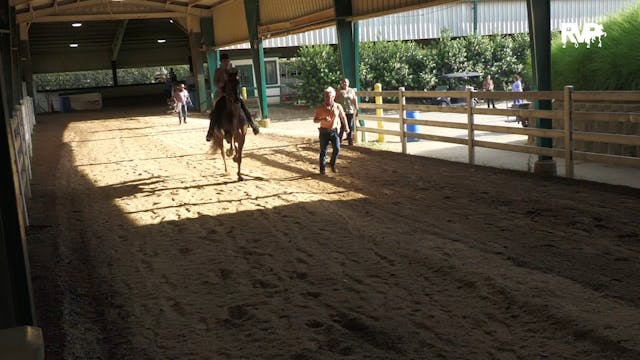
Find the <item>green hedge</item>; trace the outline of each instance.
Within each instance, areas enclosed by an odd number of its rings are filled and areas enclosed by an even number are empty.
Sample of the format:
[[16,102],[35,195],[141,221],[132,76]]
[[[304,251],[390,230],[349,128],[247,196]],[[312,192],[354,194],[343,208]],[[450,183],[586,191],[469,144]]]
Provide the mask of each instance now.
[[567,44],[566,48],[562,47],[560,34],[554,34],[552,44],[552,83],[554,89],[561,89],[566,85],[573,85],[576,90],[640,90],[640,51],[638,51],[638,40],[640,36],[640,5],[635,5],[620,13],[606,19],[602,23],[606,36],[601,39],[602,47],[598,47],[598,43],[592,43],[589,49],[584,43],[575,48],[572,44]]
[[[446,81],[439,76],[448,73],[466,71],[475,71],[485,74],[491,74],[498,90],[509,88],[514,74],[522,74],[525,84],[529,84],[531,78],[529,60],[530,56],[528,34],[521,34],[510,36],[484,36],[472,35],[454,40],[445,28],[440,39],[428,45],[424,45],[414,42],[365,42],[360,45],[360,89],[372,91],[375,83],[381,83],[383,89],[397,89],[404,86],[407,90],[433,89]],[[299,98],[310,104],[322,102],[322,90],[328,86],[339,86],[341,74],[338,52],[334,47],[327,45],[301,47],[294,62],[301,83],[297,87]],[[481,79],[475,79],[478,83],[471,84],[477,87],[481,86]]]

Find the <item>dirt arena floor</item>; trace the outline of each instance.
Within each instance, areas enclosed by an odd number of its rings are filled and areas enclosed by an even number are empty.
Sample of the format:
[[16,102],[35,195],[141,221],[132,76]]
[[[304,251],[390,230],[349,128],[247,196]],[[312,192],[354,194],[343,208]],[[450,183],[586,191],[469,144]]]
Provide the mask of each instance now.
[[524,173],[473,166],[358,147],[343,147],[337,173],[317,174],[318,146],[314,139],[249,134],[243,164],[246,181],[236,183],[234,163],[225,175],[220,155],[213,155],[204,139],[208,120],[196,117],[180,127],[175,117],[164,115],[161,108],[119,107],[111,110],[38,116],[34,139],[33,178],[28,237],[35,303],[46,344],[47,359],[294,359],[640,359],[640,190],[559,178],[547,179]]

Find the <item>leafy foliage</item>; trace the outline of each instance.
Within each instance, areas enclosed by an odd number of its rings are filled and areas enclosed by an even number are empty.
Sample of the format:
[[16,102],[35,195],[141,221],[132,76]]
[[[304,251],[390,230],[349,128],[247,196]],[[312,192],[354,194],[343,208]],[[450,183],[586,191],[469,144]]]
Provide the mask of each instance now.
[[434,59],[435,65],[436,63],[435,71],[438,76],[449,73],[458,72],[468,70],[467,55],[464,40],[455,40],[451,38],[451,32],[447,29],[442,29],[440,38],[431,49],[431,55]]
[[360,68],[361,84],[362,89],[372,90],[375,83],[381,83],[383,89],[397,89],[403,85],[407,90],[414,89],[423,89],[432,85],[436,81],[433,71],[434,64],[428,56],[426,50],[415,42],[368,42],[361,45],[360,54],[361,64]]
[[[38,91],[83,88],[108,87],[113,86],[112,70],[97,70],[95,71],[88,71],[57,73],[41,74],[34,74],[34,80]],[[148,67],[144,68],[132,68],[118,69],[117,72],[119,85],[147,84],[154,82],[154,75],[162,71],[162,67]],[[186,65],[172,65],[165,68],[172,67],[179,80],[184,81],[189,74],[189,67]]]
[[528,35],[524,34],[525,37],[497,35],[491,36],[492,50],[492,56],[490,61],[485,70],[486,74],[492,74],[496,90],[500,90],[509,89],[515,74],[521,75],[524,84],[530,84],[531,75],[529,71],[525,71],[526,65],[530,58],[529,44]]
[[326,45],[317,45],[315,46],[303,46],[298,51],[298,57],[294,64],[295,69],[301,82],[295,85],[299,99],[306,101],[309,104],[318,104],[322,102],[323,98],[323,90],[329,86],[338,87],[341,77],[341,67],[336,50],[332,46]]
[[635,5],[615,15],[604,20],[602,24],[607,35],[602,38],[602,47],[598,47],[597,43],[592,43],[590,48],[586,48],[586,44],[581,44],[577,47],[567,44],[566,48],[562,48],[560,36],[555,36],[552,42],[552,77],[554,89],[560,89],[566,85],[573,85],[576,90],[638,90],[640,86],[640,53],[638,49],[638,38],[640,38],[640,5]]
[[39,91],[80,88],[105,87],[113,85],[112,72],[109,70],[100,70],[96,71],[87,71],[60,73],[40,74],[34,74],[34,80],[36,87]]
[[[380,83],[385,90],[394,90],[404,86],[407,90],[416,89],[433,89],[437,85],[444,85],[445,81],[440,75],[454,72],[475,71],[485,74],[491,74],[497,89],[509,88],[514,74],[520,74],[526,83],[530,82],[529,47],[528,33],[511,36],[485,36],[473,35],[462,38],[453,39],[449,30],[443,29],[439,40],[428,46],[421,45],[414,42],[363,42],[360,47],[360,75],[361,89],[372,90],[375,83]],[[337,53],[330,46],[307,46],[300,49],[294,63],[297,67],[298,77],[301,81],[299,88],[299,97],[313,104],[322,98],[322,89],[328,85],[337,86],[340,78],[340,71]],[[480,87],[480,83],[471,85]]]

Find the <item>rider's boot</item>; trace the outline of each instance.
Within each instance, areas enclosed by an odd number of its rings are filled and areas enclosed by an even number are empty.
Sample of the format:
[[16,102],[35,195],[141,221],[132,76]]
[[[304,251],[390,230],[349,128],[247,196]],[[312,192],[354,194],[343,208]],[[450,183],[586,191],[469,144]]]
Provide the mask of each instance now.
[[254,135],[258,135],[259,133],[259,128],[255,123],[252,118],[247,107],[246,106],[243,100],[242,99],[240,100],[241,106],[241,107],[247,119],[248,125],[252,128]]

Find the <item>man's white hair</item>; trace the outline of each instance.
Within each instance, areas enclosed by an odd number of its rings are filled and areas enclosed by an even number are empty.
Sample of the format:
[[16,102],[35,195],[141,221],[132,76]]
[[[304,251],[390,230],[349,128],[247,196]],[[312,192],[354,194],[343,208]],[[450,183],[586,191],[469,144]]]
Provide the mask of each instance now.
[[325,89],[325,93],[330,93],[334,95],[336,94],[336,92],[334,88],[330,86]]

